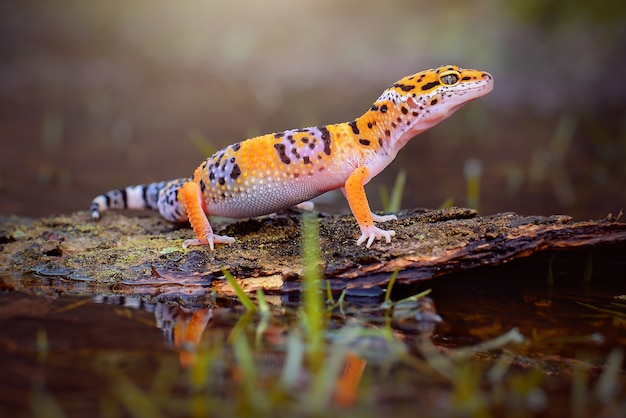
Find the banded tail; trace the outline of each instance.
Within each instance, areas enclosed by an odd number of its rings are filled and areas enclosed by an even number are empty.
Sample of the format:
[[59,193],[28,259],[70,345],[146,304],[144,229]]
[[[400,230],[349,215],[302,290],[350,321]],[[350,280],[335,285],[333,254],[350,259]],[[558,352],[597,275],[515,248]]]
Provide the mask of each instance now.
[[186,182],[190,180],[186,178],[176,179],[177,180],[157,182],[148,184],[130,186],[120,189],[112,190],[97,196],[93,199],[90,208],[91,217],[94,219],[99,219],[103,211],[112,210],[120,210],[124,209],[135,210],[158,210],[165,219],[172,222],[183,222],[187,220],[186,214],[178,201],[178,189]]

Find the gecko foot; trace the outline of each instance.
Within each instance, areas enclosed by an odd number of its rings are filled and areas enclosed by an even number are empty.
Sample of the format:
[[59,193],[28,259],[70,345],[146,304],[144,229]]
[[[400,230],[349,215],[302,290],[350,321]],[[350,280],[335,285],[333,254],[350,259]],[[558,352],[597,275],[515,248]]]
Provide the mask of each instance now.
[[386,242],[389,243],[391,242],[391,236],[395,236],[395,231],[391,230],[383,230],[373,225],[368,227],[363,228],[361,237],[357,241],[357,245],[360,245],[367,240],[366,247],[368,249],[376,238],[385,238]]
[[373,221],[378,222],[386,222],[394,220],[397,220],[397,217],[394,215],[378,215],[372,212],[371,214],[372,216]]
[[231,244],[235,242],[235,239],[231,237],[218,235],[210,234],[204,240],[196,239],[190,239],[186,240],[182,243],[182,247],[186,248],[190,246],[209,245],[210,249],[214,251],[214,244],[218,243],[227,244]]

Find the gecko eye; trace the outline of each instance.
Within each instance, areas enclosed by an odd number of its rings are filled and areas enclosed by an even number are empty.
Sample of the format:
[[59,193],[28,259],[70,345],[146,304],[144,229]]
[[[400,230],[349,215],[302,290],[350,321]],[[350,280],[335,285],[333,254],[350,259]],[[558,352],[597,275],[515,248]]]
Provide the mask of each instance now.
[[452,85],[456,84],[459,80],[459,76],[458,73],[447,73],[440,76],[440,80],[442,84],[448,85]]

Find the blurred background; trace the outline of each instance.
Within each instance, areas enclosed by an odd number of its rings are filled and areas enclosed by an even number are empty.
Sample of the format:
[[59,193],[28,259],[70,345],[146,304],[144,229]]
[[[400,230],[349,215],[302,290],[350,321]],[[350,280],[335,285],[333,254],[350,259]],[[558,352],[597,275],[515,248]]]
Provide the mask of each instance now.
[[[94,196],[111,188],[190,175],[209,151],[255,135],[307,126],[348,121],[363,113],[385,88],[403,76],[444,64],[487,70],[496,78],[494,92],[459,111],[449,120],[412,140],[392,165],[367,186],[372,208],[381,209],[379,190],[385,185],[389,190],[402,169],[407,173],[402,208],[472,204],[484,214],[507,211],[529,214],[569,213],[577,218],[601,218],[618,212],[626,204],[626,2],[619,0],[501,0],[453,1],[391,0],[365,2],[361,0],[237,0],[219,1],[113,0],[98,2],[59,0],[2,2],[0,13],[0,214],[38,216],[86,210]],[[323,201],[336,212],[348,210],[339,193]],[[479,180],[480,188],[468,198],[468,174]]]

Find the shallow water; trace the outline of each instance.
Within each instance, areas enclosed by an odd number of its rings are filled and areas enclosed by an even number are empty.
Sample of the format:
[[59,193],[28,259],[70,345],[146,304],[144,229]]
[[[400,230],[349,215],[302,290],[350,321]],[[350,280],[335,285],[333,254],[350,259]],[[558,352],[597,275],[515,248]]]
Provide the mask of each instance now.
[[[562,413],[625,413],[623,349],[625,345],[626,310],[623,259],[594,257],[591,274],[584,272],[589,260],[583,253],[559,253],[556,258],[542,256],[516,261],[503,267],[479,269],[471,273],[448,276],[410,288],[397,285],[394,289],[395,300],[432,288],[428,297],[396,307],[393,316],[381,308],[382,298],[349,298],[329,312],[324,360],[318,368],[307,352],[310,348],[298,301],[292,296],[267,295],[270,315],[247,314],[237,300],[211,295],[154,300],[147,297],[115,295],[113,289],[95,293],[83,283],[38,277],[2,277],[0,284],[0,353],[0,416],[137,416],[140,412],[167,416],[206,415],[208,409],[219,415],[288,415],[300,413],[378,416],[384,413],[408,414],[417,409],[429,411],[428,416],[455,414],[504,414],[557,416]],[[480,346],[504,335],[517,328],[525,340],[490,347]],[[552,285],[546,282],[551,273]]]

